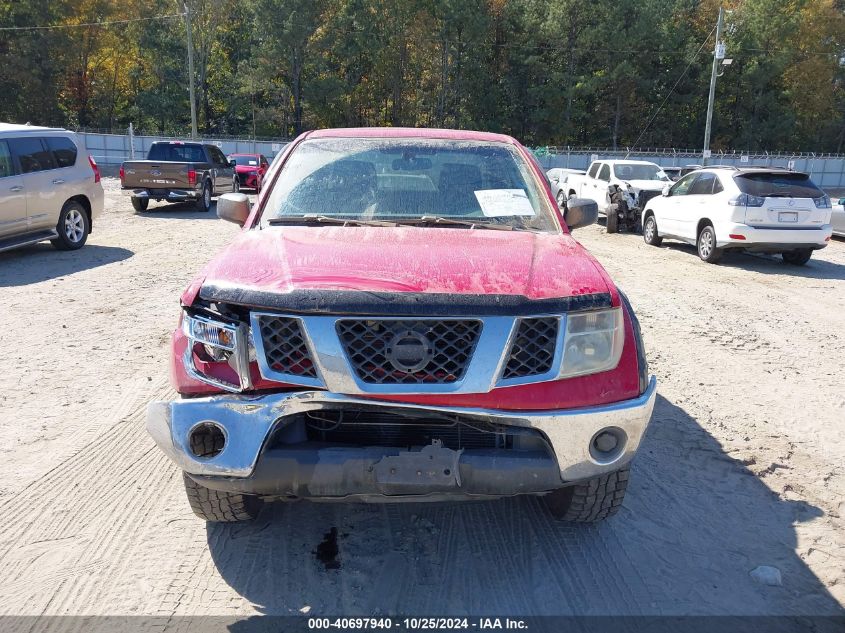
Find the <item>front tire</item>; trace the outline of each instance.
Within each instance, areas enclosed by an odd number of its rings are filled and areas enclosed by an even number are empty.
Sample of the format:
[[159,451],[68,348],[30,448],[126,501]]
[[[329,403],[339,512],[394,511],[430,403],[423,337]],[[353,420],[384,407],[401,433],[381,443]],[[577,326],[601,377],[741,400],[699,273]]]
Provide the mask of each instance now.
[[136,212],[143,212],[147,210],[149,202],[149,198],[144,198],[132,197],[131,199],[132,205]]
[[723,254],[723,250],[716,247],[716,237],[714,228],[710,224],[703,227],[699,233],[696,244],[698,255],[704,262],[714,264],[719,262]]
[[563,191],[559,191],[556,197],[557,202],[560,209],[565,209],[567,200],[566,196],[565,196]]
[[62,209],[56,226],[57,238],[51,240],[51,244],[58,250],[76,250],[82,248],[87,241],[87,237],[90,232],[90,222],[87,212],[79,202],[71,200],[65,203]]
[[240,184],[239,180],[237,176],[233,176],[232,192],[237,194],[240,190]]
[[210,182],[204,182],[200,198],[197,199],[196,204],[196,210],[200,212],[208,212],[211,207],[211,189]]
[[553,491],[543,497],[546,506],[551,514],[556,518],[563,521],[583,523],[599,522],[615,514],[621,507],[628,484],[630,467],[626,466],[620,469],[575,485]]
[[796,266],[801,266],[807,263],[811,259],[812,253],[812,249],[798,249],[800,250],[790,251],[782,253],[783,261],[788,264]]
[[184,484],[189,503],[193,512],[200,518],[208,522],[237,522],[253,520],[258,514],[261,508],[262,501],[258,496],[231,493],[207,488],[197,483],[187,475],[183,473]]
[[659,235],[656,221],[653,214],[651,214],[646,219],[643,229],[643,237],[646,244],[654,246],[661,246],[663,239]]

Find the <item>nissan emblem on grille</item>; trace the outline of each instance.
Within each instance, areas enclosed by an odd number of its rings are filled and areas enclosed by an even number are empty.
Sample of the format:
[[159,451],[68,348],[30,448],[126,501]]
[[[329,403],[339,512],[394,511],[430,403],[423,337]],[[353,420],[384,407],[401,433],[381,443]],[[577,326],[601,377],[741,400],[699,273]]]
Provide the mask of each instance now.
[[422,334],[412,331],[405,331],[397,334],[390,341],[386,349],[386,357],[396,370],[407,372],[415,372],[424,368],[430,361],[433,355],[433,349],[430,340]]
[[352,368],[360,380],[369,384],[444,384],[455,383],[463,378],[478,341],[482,327],[481,320],[469,319],[344,319],[337,322],[337,331]]

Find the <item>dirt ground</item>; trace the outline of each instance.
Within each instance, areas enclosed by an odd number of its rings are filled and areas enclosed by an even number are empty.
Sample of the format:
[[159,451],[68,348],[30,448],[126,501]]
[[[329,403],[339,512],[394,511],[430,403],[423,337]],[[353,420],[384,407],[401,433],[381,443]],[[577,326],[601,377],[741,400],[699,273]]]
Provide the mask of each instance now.
[[[107,208],[82,252],[58,253],[47,244],[0,254],[5,370],[0,376],[0,614],[392,614],[840,614],[845,603],[845,378],[845,241],[835,241],[803,268],[789,267],[773,256],[727,255],[720,266],[705,265],[685,246],[648,247],[635,235],[607,235],[599,225],[575,233],[627,292],[640,317],[652,370],[659,379],[659,399],[620,514],[596,528],[554,524],[534,498],[460,504],[347,505],[298,503],[271,505],[252,524],[208,527],[189,511],[179,474],[143,430],[146,402],[174,396],[167,382],[168,335],[177,320],[179,292],[201,265],[239,230],[208,215],[173,206],[137,216],[112,179],[105,179]],[[331,528],[338,528],[340,569],[327,569],[314,553]],[[779,569],[782,584],[769,587],[750,574],[761,565]]]

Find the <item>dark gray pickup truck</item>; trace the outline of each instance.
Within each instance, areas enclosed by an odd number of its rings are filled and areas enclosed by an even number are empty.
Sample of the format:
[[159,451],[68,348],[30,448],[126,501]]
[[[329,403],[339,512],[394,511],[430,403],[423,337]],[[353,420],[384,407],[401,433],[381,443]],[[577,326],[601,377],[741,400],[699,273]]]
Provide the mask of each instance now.
[[172,202],[194,201],[198,211],[210,210],[212,196],[240,190],[234,167],[219,148],[213,145],[191,142],[163,141],[152,143],[146,160],[124,162],[119,170],[122,190],[131,197],[133,207],[138,211],[145,211],[151,199]]

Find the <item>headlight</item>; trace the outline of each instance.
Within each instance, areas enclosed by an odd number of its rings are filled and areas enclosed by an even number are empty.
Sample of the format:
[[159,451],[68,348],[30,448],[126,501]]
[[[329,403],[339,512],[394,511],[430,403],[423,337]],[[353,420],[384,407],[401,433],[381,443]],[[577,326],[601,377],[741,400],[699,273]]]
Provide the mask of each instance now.
[[[250,386],[249,364],[250,356],[254,356],[254,351],[249,350],[248,326],[225,323],[201,316],[185,314],[183,320],[183,331],[189,340],[185,361],[187,371],[197,379],[233,391],[242,391]],[[216,362],[225,362],[237,373],[239,380],[238,384],[226,382],[200,372],[196,367],[193,360],[193,352],[195,344],[200,344],[209,358]]]
[[621,307],[608,310],[567,315],[565,319],[565,329],[560,377],[565,378],[610,370],[616,367],[620,359],[624,342],[624,323]]

